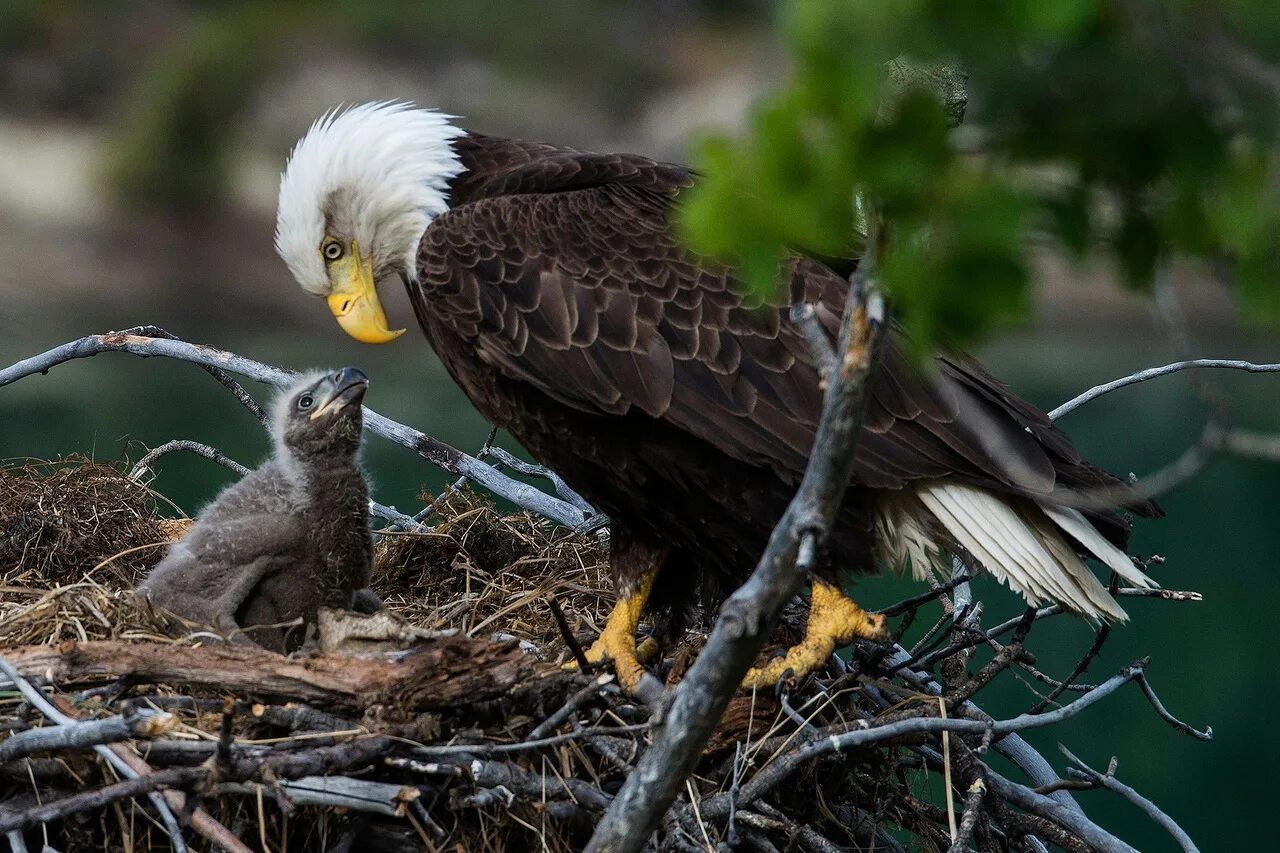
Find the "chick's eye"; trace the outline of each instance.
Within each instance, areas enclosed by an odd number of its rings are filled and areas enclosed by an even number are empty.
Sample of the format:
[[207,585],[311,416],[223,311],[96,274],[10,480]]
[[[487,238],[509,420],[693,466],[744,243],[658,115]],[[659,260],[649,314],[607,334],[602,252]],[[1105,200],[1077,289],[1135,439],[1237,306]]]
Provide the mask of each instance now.
[[343,249],[340,243],[332,241],[325,244],[322,248],[322,252],[325,258],[331,261],[339,259],[343,254]]
[[314,403],[314,397],[310,394],[303,394],[297,401],[297,408],[304,411],[312,407]]

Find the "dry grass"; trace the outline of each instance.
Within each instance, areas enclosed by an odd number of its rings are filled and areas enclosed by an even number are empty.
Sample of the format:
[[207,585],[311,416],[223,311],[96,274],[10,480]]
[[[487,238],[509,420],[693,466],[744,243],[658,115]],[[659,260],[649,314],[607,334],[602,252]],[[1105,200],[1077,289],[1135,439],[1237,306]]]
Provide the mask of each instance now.
[[608,546],[594,534],[574,534],[526,512],[504,515],[495,511],[493,504],[465,490],[450,495],[439,502],[432,534],[385,536],[377,548],[375,587],[391,607],[414,624],[430,629],[456,628],[473,637],[506,634],[548,650],[563,645],[547,597],[554,595],[574,628],[591,628],[593,633],[614,602],[608,579]]
[[[56,462],[27,463],[0,469],[0,567],[4,568],[0,597],[0,647],[105,639],[160,640],[182,628],[136,601],[129,590],[164,554],[164,546],[181,526],[161,515],[163,501],[112,465],[73,456]],[[439,501],[432,533],[384,535],[376,548],[375,586],[391,609],[414,624],[430,630],[454,628],[475,637],[511,636],[535,647],[543,659],[562,657],[565,645],[546,599],[554,594],[575,632],[593,632],[614,601],[607,578],[607,544],[594,534],[576,535],[528,513],[500,514],[491,503],[464,489]]]
[[158,498],[145,485],[130,479],[114,464],[96,462],[85,457],[73,456],[56,461],[10,464],[0,467],[0,575],[5,583],[49,586],[91,579],[117,586],[130,586],[163,555],[163,544],[169,542],[171,523],[158,512]]

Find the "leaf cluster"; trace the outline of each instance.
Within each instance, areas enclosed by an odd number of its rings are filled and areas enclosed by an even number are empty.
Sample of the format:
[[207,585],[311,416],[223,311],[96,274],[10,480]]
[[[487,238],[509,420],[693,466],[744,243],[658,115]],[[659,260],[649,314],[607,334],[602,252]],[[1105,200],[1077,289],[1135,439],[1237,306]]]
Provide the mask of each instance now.
[[[1028,246],[1050,240],[1079,257],[1099,250],[1112,258],[1128,286],[1150,289],[1158,264],[1174,256],[1207,260],[1230,276],[1250,317],[1280,318],[1276,239],[1280,218],[1276,150],[1280,80],[1280,7],[1265,0],[894,0],[790,0],[782,6],[781,25],[795,68],[786,85],[759,106],[745,139],[705,139],[696,157],[704,179],[682,209],[682,222],[696,249],[737,259],[753,287],[774,287],[779,260],[796,250],[833,258],[861,255],[870,215],[876,226],[881,279],[918,346],[943,340],[964,343],[1023,311],[1028,301]],[[972,100],[964,127],[955,130],[966,87]]]

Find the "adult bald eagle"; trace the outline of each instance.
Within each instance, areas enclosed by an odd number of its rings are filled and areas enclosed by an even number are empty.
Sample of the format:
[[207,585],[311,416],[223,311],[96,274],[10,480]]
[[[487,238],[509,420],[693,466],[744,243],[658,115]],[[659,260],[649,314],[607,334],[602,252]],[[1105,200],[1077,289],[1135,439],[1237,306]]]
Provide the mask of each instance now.
[[[833,337],[847,296],[846,281],[818,260],[797,255],[790,261],[785,292],[765,302],[750,296],[727,269],[692,256],[671,232],[672,206],[696,178],[687,168],[629,154],[604,154],[469,133],[437,111],[380,102],[331,113],[316,122],[294,149],[281,180],[276,249],[305,291],[325,298],[342,328],[359,340],[377,344],[393,340],[376,285],[397,275],[405,283],[423,332],[448,371],[480,411],[610,516],[618,603],[589,657],[612,660],[623,686],[634,689],[644,672],[635,654],[637,621],[648,604],[681,612],[698,598],[711,607],[749,573],[802,475],[820,413],[819,375],[800,332],[788,319],[788,304],[807,301]],[[1117,496],[1116,506],[1154,517],[1159,510],[1124,483],[1084,461],[1047,417],[963,355],[939,355],[934,372],[917,371],[893,334],[874,373],[852,482],[816,577],[806,640],[781,659],[748,674],[747,684],[772,683],[789,668],[804,674],[824,661],[836,645],[883,634],[883,617],[864,612],[839,590],[838,574],[872,573],[884,564],[923,576],[945,553],[960,552],[1036,604],[1052,599],[1087,617],[1121,621],[1125,614],[1079,556],[1095,556],[1133,585],[1153,585],[1124,553],[1129,526],[1116,510],[1080,511],[1064,505],[1070,492],[1107,487]]]

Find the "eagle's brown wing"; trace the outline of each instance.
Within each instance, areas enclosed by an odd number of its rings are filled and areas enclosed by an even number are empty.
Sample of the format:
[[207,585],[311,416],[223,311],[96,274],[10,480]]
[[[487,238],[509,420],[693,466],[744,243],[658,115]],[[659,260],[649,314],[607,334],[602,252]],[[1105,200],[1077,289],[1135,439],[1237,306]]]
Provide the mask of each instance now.
[[[419,306],[470,343],[478,357],[512,378],[529,383],[557,401],[590,413],[620,416],[637,411],[687,431],[741,462],[772,468],[787,480],[800,478],[822,406],[817,373],[802,335],[788,320],[788,304],[799,299],[816,305],[820,322],[834,336],[848,284],[820,263],[801,258],[792,263],[790,292],[761,303],[724,269],[697,261],[677,243],[669,225],[672,189],[614,182],[580,189],[490,196],[478,191],[430,224],[419,247],[417,281],[410,293]],[[856,454],[855,481],[873,488],[899,488],[914,480],[946,477],[998,490],[1046,497],[1062,484],[1078,485],[1106,475],[1086,465],[1043,413],[1015,397],[971,360],[940,357],[936,371],[917,371],[894,334],[873,377],[868,415]]]

